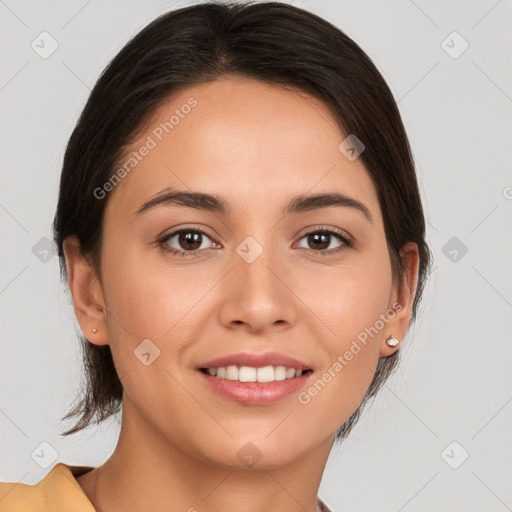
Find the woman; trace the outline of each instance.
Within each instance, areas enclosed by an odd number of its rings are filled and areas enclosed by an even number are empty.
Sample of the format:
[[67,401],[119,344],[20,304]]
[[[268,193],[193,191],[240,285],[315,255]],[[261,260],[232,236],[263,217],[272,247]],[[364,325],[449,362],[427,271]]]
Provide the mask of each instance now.
[[409,144],[392,93],[365,53],[340,30],[317,16],[293,6],[273,2],[249,4],[199,4],[170,12],[155,20],[128,43],[106,68],[93,90],[66,149],[54,229],[63,275],[68,281],[77,319],[82,329],[87,383],[82,401],[64,418],[80,417],[67,436],[122,410],[121,434],[113,455],[97,469],[59,464],[36,486],[0,484],[1,510],[17,510],[20,504],[38,510],[122,511],[143,510],[303,511],[330,510],[316,495],[332,444],[347,436],[369,398],[373,397],[397,365],[400,343],[416,313],[429,265],[423,213]]

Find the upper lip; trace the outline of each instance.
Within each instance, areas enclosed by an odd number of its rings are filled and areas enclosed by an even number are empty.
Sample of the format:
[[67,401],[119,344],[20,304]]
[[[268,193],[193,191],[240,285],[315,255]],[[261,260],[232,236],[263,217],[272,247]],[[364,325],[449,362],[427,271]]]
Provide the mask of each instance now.
[[307,364],[286,355],[274,352],[268,352],[262,354],[240,353],[225,356],[210,360],[199,365],[198,369],[225,367],[232,365],[239,366],[246,366],[258,368],[268,366],[284,366],[289,368],[293,368],[297,370],[303,370],[312,369]]

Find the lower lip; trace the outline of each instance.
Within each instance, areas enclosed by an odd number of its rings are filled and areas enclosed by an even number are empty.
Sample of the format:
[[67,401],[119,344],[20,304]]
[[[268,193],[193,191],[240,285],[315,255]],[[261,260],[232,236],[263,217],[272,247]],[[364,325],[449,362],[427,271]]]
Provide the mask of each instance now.
[[249,405],[264,405],[274,403],[296,392],[303,386],[313,372],[307,372],[298,377],[284,380],[265,383],[251,382],[243,382],[212,376],[201,371],[199,372],[207,384],[215,391],[231,400]]

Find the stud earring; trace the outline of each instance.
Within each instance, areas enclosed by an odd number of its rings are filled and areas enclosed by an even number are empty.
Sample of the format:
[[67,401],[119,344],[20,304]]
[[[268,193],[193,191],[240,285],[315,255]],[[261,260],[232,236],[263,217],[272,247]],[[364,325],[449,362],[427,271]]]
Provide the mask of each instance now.
[[392,335],[390,335],[386,340],[387,345],[390,347],[396,347],[400,342],[397,338]]
[[92,329],[93,334],[94,333],[97,333],[97,329],[95,328],[96,329]]

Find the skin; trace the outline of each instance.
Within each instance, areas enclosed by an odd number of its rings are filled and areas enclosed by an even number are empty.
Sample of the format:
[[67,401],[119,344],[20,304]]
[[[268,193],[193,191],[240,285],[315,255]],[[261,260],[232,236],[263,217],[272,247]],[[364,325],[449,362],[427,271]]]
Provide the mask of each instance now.
[[[64,245],[70,286],[77,318],[88,340],[95,345],[110,345],[124,391],[121,434],[113,455],[99,468],[76,479],[98,511],[174,510],[223,511],[315,511],[318,488],[337,428],[354,412],[370,385],[379,357],[395,352],[384,342],[389,333],[402,340],[409,324],[418,271],[418,250],[412,242],[404,247],[405,276],[398,286],[394,285],[377,193],[360,158],[350,162],[337,148],[345,138],[325,104],[309,96],[246,78],[228,77],[185,89],[161,105],[130,149],[137,150],[156,127],[192,96],[199,102],[107,196],[101,264],[101,281],[83,256],[77,238],[69,236]],[[307,363],[314,371],[307,388],[342,356],[361,332],[374,324],[397,301],[402,308],[366,346],[306,405],[300,404],[296,393],[274,404],[257,406],[235,403],[209,389],[195,367],[201,362],[239,352],[280,352]],[[166,187],[217,194],[231,205],[229,215],[180,206],[159,206],[137,216],[136,210]],[[281,209],[294,195],[338,191],[363,203],[371,213],[372,223],[356,208],[335,206],[282,216]],[[170,234],[181,228],[200,228],[210,233],[198,241],[199,252],[190,257],[174,256],[156,242],[161,234]],[[340,229],[351,236],[355,244],[349,248],[332,235],[323,246],[304,235],[316,228]],[[160,349],[160,356],[148,367],[133,355],[137,346],[148,337]],[[264,250],[252,264],[241,258],[235,248],[250,235]],[[249,442],[255,445],[262,458],[250,469],[236,455]],[[167,242],[168,247],[187,251],[177,236]],[[320,255],[342,246],[341,252]]]

